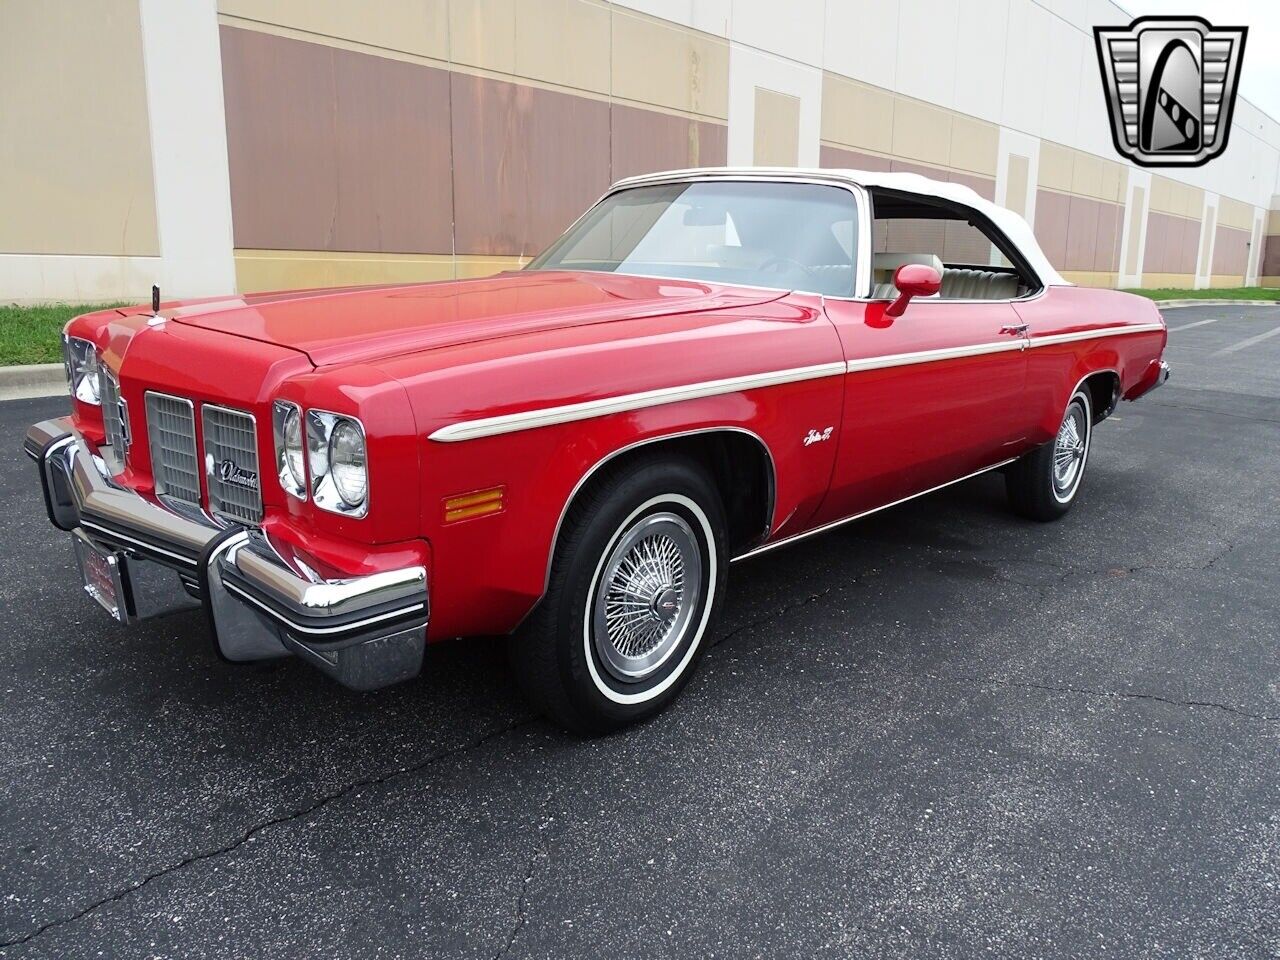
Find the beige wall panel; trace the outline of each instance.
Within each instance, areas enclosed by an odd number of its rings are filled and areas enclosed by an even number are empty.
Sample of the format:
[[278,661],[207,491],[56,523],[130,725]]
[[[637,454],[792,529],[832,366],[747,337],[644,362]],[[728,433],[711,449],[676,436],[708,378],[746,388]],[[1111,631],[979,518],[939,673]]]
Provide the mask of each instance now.
[[1127,180],[1125,170],[1121,165],[1108,161],[1102,160],[1102,183],[1099,198],[1116,203],[1123,203],[1123,191]]
[[612,17],[612,93],[614,97],[720,119],[728,119],[729,50],[727,41],[674,24],[615,8]]
[[449,43],[450,59],[456,63],[501,73],[514,74],[516,67],[516,0],[449,0]]
[[954,168],[973,172],[992,177],[996,175],[999,138],[999,129],[992,124],[957,114],[953,115],[949,159],[949,165]]
[[1006,207],[1021,216],[1026,216],[1026,202],[1029,173],[1029,157],[1011,153],[1008,160],[1006,191]]
[[1280,236],[1280,210],[1272,210],[1268,212],[1266,234],[1274,236]]
[[1224,275],[1215,275],[1210,276],[1210,288],[1235,288],[1244,286],[1244,279],[1243,275],[1230,274]]
[[449,21],[448,0],[377,0],[373,2],[354,2],[350,0],[218,0],[219,13],[228,15],[441,60],[448,60]]
[[[1189,215],[1186,210],[1186,195],[1179,190],[1180,185],[1158,174],[1153,174],[1151,184],[1151,197],[1150,208],[1155,211],[1182,216]],[[1196,210],[1197,217],[1200,211]]]
[[1106,199],[1103,190],[1105,173],[1104,162],[1100,159],[1076,150],[1073,158],[1071,192],[1083,196],[1098,199]]
[[1203,214],[1204,204],[1204,191],[1200,188],[1184,184],[1174,184],[1180,193],[1180,209],[1174,212],[1180,212],[1182,216],[1199,220]]
[[892,139],[894,108],[894,99],[891,93],[828,73],[823,76],[821,139],[844,145],[886,153],[892,152]]
[[0,253],[153,256],[159,254],[138,0],[20,2],[5,0],[0,4]]
[[1249,205],[1227,197],[1221,197],[1219,208],[1219,223],[1224,226],[1246,231],[1252,231],[1254,216],[1254,208]]
[[455,277],[459,279],[467,279],[488,276],[505,271],[521,269],[531,258],[509,257],[495,257],[457,257],[454,264]]
[[794,166],[798,165],[800,101],[797,97],[758,87],[755,91],[754,144],[753,160],[757,166]]
[[610,9],[595,0],[520,0],[516,7],[515,49],[516,53],[515,74],[522,77],[608,95],[610,89]]
[[1049,141],[1042,141],[1040,151],[1038,165],[1038,185],[1043,188],[1064,192],[1069,192],[1072,188],[1074,160],[1074,151]]
[[949,163],[953,116],[949,111],[907,98],[895,97],[892,145],[891,152],[896,156],[931,164],[944,166]]
[[1143,272],[1142,287],[1151,289],[1158,288],[1190,289],[1194,287],[1195,277],[1190,273],[1153,273]]
[[1280,275],[1268,275],[1260,277],[1259,282],[1260,286],[1270,288],[1280,288]]
[[830,169],[850,169],[887,172],[891,170],[891,162],[888,158],[849,149],[839,146],[823,143],[820,148],[820,167]]
[[238,288],[241,293],[303,288],[385,283],[407,283],[451,279],[455,270],[452,256],[385,255],[351,252],[262,250],[238,249],[234,253]]
[[1115,288],[1118,284],[1118,274],[1113,272],[1095,271],[1072,271],[1068,270],[1061,273],[1064,279],[1079,286],[1099,288]]

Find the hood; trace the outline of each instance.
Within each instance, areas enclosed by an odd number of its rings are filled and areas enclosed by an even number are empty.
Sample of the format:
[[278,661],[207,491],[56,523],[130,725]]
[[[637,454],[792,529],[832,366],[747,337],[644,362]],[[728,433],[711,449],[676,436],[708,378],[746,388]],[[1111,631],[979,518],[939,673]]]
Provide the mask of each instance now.
[[303,351],[316,366],[364,362],[438,347],[598,323],[766,303],[783,297],[786,292],[734,287],[695,281],[659,279],[594,272],[520,271],[474,280],[391,286],[292,291],[162,306],[161,313],[174,322]]

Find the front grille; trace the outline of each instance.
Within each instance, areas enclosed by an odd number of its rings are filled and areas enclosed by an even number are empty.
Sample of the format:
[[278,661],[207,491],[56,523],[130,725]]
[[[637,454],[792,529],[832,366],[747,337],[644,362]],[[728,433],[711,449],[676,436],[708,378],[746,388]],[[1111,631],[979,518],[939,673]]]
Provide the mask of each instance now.
[[202,410],[203,434],[210,510],[227,518],[253,523],[259,522],[262,515],[255,421],[251,414],[213,405],[203,405]]
[[127,409],[120,396],[118,379],[109,369],[103,368],[101,378],[101,404],[106,444],[111,450],[111,467],[114,475],[122,471],[129,441],[127,418]]
[[157,494],[198,505],[200,501],[200,489],[195,439],[194,407],[190,400],[152,392],[145,394],[147,423],[153,478]]

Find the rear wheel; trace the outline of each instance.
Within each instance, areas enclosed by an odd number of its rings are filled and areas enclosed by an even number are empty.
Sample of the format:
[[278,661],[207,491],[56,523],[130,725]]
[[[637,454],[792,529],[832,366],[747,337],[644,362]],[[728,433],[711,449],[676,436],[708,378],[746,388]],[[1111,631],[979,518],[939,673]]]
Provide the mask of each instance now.
[[1021,515],[1040,521],[1055,520],[1066,514],[1076,499],[1086,469],[1092,436],[1092,412],[1090,394],[1086,387],[1080,386],[1068,404],[1055,439],[1016,461],[1006,472],[1006,488],[1012,508]]
[[551,718],[579,733],[600,733],[641,720],[663,709],[678,693],[702,655],[706,637],[724,590],[726,571],[726,520],[717,492],[702,468],[687,460],[654,458],[631,462],[596,479],[576,500],[566,517],[556,549],[547,595],[509,647],[514,669],[532,702]]

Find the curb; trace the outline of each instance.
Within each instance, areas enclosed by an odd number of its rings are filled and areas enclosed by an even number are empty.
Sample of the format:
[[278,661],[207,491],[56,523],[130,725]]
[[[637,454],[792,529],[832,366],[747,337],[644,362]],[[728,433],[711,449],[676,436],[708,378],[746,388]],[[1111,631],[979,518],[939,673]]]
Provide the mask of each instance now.
[[1152,300],[1158,309],[1188,307],[1228,305],[1249,306],[1280,306],[1280,301],[1235,299],[1177,299],[1175,300]]
[[59,363],[9,366],[0,366],[0,400],[22,399],[63,395],[67,392],[66,376],[63,364]]

